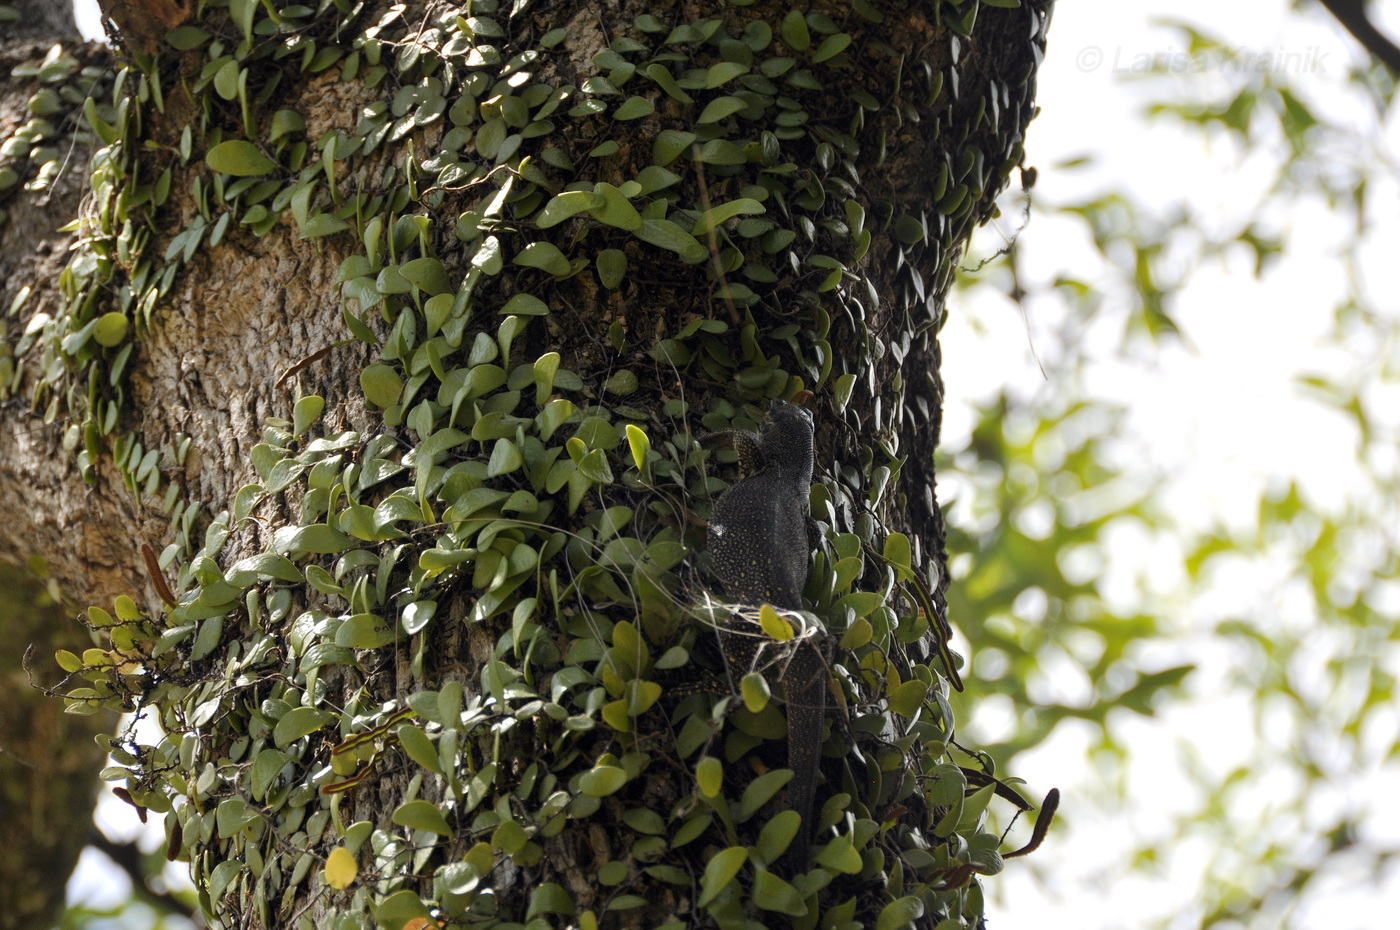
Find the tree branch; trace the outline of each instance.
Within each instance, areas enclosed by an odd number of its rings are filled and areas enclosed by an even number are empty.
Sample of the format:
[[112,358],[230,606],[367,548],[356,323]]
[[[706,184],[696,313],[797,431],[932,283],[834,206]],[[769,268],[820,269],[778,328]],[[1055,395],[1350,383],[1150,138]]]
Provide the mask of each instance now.
[[1359,41],[1361,45],[1395,74],[1400,77],[1400,48],[1378,30],[1366,16],[1366,0],[1319,0],[1350,33]]

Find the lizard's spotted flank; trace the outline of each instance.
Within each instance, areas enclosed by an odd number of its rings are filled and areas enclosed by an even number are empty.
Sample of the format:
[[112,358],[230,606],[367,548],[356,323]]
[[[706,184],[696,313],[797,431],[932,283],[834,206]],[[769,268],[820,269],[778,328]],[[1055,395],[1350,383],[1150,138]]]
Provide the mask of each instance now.
[[[813,468],[814,431],[811,412],[780,400],[773,400],[757,434],[735,429],[719,435],[731,441],[738,454],[742,478],[716,502],[709,525],[707,546],[714,569],[731,598],[746,605],[801,609],[810,553],[807,507]],[[795,772],[788,791],[789,806],[802,817],[802,824],[786,857],[795,871],[806,870],[825,703],[826,679],[825,662],[810,640],[797,645],[782,674],[787,706],[789,767]],[[753,669],[758,649],[752,622],[735,616],[727,622],[720,641],[732,674],[738,679]]]

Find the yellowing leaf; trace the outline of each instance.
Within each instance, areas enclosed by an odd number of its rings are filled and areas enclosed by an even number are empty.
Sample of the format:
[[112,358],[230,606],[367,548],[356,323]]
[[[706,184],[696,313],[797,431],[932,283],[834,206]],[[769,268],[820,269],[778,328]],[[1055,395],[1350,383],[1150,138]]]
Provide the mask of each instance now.
[[723,781],[723,766],[719,759],[712,756],[706,756],[700,760],[696,767],[696,778],[701,791],[706,797],[718,797]]
[[332,887],[341,890],[348,888],[353,882],[358,872],[358,866],[355,856],[349,850],[342,846],[332,850],[327,860],[324,872],[326,882]]
[[765,634],[775,641],[786,641],[794,638],[794,633],[791,624],[784,618],[780,616],[772,606],[765,604],[760,608],[760,624]]
[[646,473],[647,454],[651,448],[649,438],[641,428],[633,424],[626,424],[626,434],[633,460],[639,472]]
[[767,705],[770,697],[770,689],[765,678],[759,672],[750,672],[742,678],[740,689],[745,707],[753,713],[761,712]]
[[604,722],[614,729],[620,732],[632,732],[632,719],[628,712],[628,702],[623,700],[606,703],[600,712]]
[[644,713],[653,706],[660,697],[663,691],[662,686],[655,682],[638,680],[634,680],[627,683],[626,689],[627,695],[628,711],[630,715],[638,716]]

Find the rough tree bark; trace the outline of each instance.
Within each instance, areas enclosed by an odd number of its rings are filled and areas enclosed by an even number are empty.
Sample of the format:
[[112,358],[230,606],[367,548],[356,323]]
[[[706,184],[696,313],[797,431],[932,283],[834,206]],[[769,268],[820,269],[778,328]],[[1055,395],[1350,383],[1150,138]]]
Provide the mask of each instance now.
[[[0,538],[0,754],[0,823],[5,824],[7,840],[0,849],[0,927],[51,926],[62,906],[67,877],[93,833],[92,809],[103,752],[93,738],[110,731],[116,716],[110,713],[89,717],[65,715],[61,704],[32,685],[53,686],[61,676],[49,660],[58,648],[80,652],[94,644],[60,604],[91,593],[63,589],[58,579],[68,583],[84,573],[76,564],[112,565],[111,555],[83,528],[84,488],[72,482],[71,456],[60,449],[62,431],[36,423],[23,399],[10,397],[0,415]],[[82,44],[66,3],[20,0],[0,7],[0,31],[0,308],[9,312],[0,318],[0,398],[5,396],[15,375],[14,350],[32,313],[57,307],[55,283],[64,266],[72,237],[57,232],[76,215],[85,184],[88,145],[68,143],[81,117],[81,101],[90,88],[102,83],[81,71],[84,66],[108,73],[113,58],[106,47]],[[59,553],[60,575],[50,574],[43,553]],[[15,303],[28,288],[30,299],[22,308]],[[44,538],[31,537],[38,523],[43,525]]]
[[[157,716],[169,735],[156,747],[115,740],[131,796],[164,819],[173,854],[190,861],[209,918],[225,926],[422,926],[439,918],[466,925],[740,926],[747,920],[929,926],[982,920],[978,879],[1002,868],[987,803],[1017,796],[953,750],[941,594],[947,580],[932,466],[941,406],[937,333],[964,244],[1020,161],[1049,14],[1040,2],[676,3],[312,3],[275,10],[252,0],[203,5],[131,0],[105,8],[128,41],[129,68],[87,114],[100,143],[77,245],[64,274],[18,272],[4,282],[10,352],[0,554],[14,562],[38,553],[102,639],[104,652],[60,655],[71,709],[125,708]],[[784,715],[755,675],[738,698],[698,675],[717,671],[703,557],[704,517],[723,484],[693,438],[753,420],[772,396],[806,401],[818,423],[813,515],[822,532],[804,617],[762,617],[767,636],[811,636],[831,657],[832,710],[815,826],[782,813]],[[812,831],[815,861],[791,872],[776,864],[798,828]]]

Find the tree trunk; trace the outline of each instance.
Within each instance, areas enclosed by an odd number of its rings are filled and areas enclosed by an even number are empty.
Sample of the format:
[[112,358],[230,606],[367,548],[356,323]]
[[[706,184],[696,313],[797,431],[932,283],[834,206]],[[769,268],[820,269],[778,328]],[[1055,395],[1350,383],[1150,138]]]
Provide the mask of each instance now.
[[[104,753],[93,738],[111,730],[116,715],[72,716],[40,689],[55,686],[62,675],[50,659],[59,648],[79,653],[95,644],[87,632],[71,621],[74,600],[87,600],[89,589],[63,587],[78,576],[73,565],[91,561],[110,565],[110,554],[81,524],[86,499],[80,482],[73,482],[72,455],[61,450],[62,429],[37,422],[22,399],[8,396],[16,378],[15,348],[26,343],[25,324],[39,313],[55,313],[60,301],[55,283],[66,263],[72,238],[57,231],[75,216],[84,188],[89,147],[74,135],[82,120],[82,103],[88,92],[110,93],[111,50],[81,43],[68,6],[51,0],[14,0],[0,7],[0,310],[0,427],[0,574],[0,681],[5,689],[0,715],[0,819],[7,837],[0,853],[0,928],[52,926],[62,908],[67,878],[93,833],[92,808]],[[44,556],[57,554],[53,573]]]
[[[77,248],[60,278],[38,279],[10,323],[13,397],[3,414],[14,448],[3,485],[14,518],[0,532],[0,552],[43,555],[66,589],[93,603],[106,654],[61,655],[71,710],[142,709],[159,716],[168,734],[156,747],[114,741],[131,795],[164,818],[173,854],[189,860],[209,917],[224,926],[425,926],[432,913],[459,925],[664,926],[978,924],[983,910],[978,879],[1003,867],[986,810],[996,785],[951,756],[941,593],[947,577],[932,469],[941,401],[936,336],[954,267],[1020,157],[1048,15],[1039,3],[815,3],[801,12],[764,2],[423,5],[325,2],[272,9],[253,0],[216,7],[130,1],[108,9],[134,61],[93,121],[101,142]],[[730,471],[695,442],[703,434],[753,426],[772,397],[805,402],[817,422],[812,514],[822,534],[805,592],[809,615],[762,615],[769,672],[732,694],[715,640],[703,524]],[[829,658],[832,696],[814,824],[784,811],[786,714],[777,698],[794,628]],[[780,862],[800,828],[812,841],[813,862]]]

